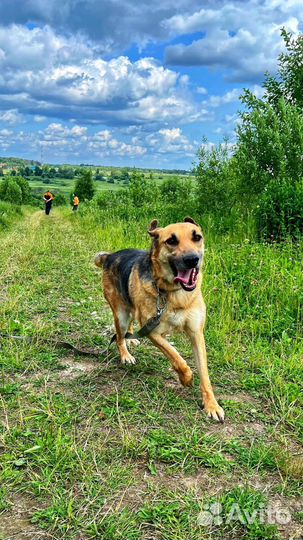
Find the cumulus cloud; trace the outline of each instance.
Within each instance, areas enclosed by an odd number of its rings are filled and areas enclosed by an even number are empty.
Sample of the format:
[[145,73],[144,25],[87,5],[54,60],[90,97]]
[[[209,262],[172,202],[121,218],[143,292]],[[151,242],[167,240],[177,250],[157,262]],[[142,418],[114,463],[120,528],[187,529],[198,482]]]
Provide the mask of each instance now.
[[302,21],[303,13],[303,3],[298,1],[287,2],[268,0],[264,2],[260,0],[250,0],[246,2],[217,2],[210,8],[205,7],[193,13],[186,13],[175,15],[167,19],[163,24],[171,35],[178,35],[202,32],[206,35],[202,38],[193,40],[190,44],[179,44],[166,47],[166,61],[167,65],[206,66],[216,67],[227,70],[226,77],[230,80],[244,82],[251,82],[260,80],[266,71],[274,71],[276,67],[276,59],[282,48],[280,30],[283,25],[296,34],[299,30],[299,21]]
[[142,46],[150,40],[159,39],[166,39],[167,35],[166,29],[161,24],[164,19],[177,13],[181,10],[194,10],[198,8],[199,0],[164,0],[154,3],[144,0],[140,2],[136,0],[122,0],[118,2],[114,0],[64,0],[48,0],[47,2],[40,0],[1,0],[0,5],[0,19],[5,26],[13,22],[22,24],[35,23],[41,26],[46,24],[57,28],[62,34],[79,33],[84,34],[99,44],[100,52],[118,52],[132,43],[137,43]]
[[197,144],[191,142],[188,137],[183,134],[181,128],[162,128],[158,133],[154,133],[147,136],[146,141],[147,145],[153,150],[150,150],[158,154],[171,154],[175,155],[179,153],[188,157],[193,157],[195,154],[197,148]]
[[134,62],[124,55],[107,61],[100,58],[94,48],[74,37],[65,38],[57,35],[50,27],[30,29],[14,25],[9,28],[0,27],[0,90],[2,106],[9,108],[16,104],[25,113],[34,114],[37,121],[41,116],[66,118],[94,123],[121,124],[139,124],[147,122],[172,121],[186,117],[186,121],[195,121],[206,113],[195,106],[187,88],[188,78],[162,66],[152,58],[142,58]]
[[13,110],[8,110],[1,113],[0,114],[0,121],[7,124],[15,125],[20,123],[24,121],[23,116],[16,110],[18,109],[11,109]]
[[[234,88],[228,91],[222,95],[211,95],[208,100],[204,101],[203,103],[208,106],[213,107],[218,107],[226,105],[230,103],[237,102],[243,93],[243,88]],[[261,86],[257,85],[252,85],[250,90],[257,98],[261,98],[264,94],[264,90]]]
[[30,132],[22,131],[18,133],[8,130],[0,130],[0,145],[3,141],[7,148],[11,147],[17,142],[21,143],[26,148],[39,153],[40,149],[43,149],[43,153],[46,158],[51,161],[55,158],[63,159],[66,158],[73,161],[74,156],[89,156],[92,160],[100,162],[103,158],[108,156],[118,158],[123,156],[136,157],[142,156],[147,152],[146,148],[140,144],[134,144],[123,141],[114,136],[113,132],[109,130],[104,130],[89,134],[86,126],[76,125],[72,127],[58,122],[52,122],[44,129],[37,132]]

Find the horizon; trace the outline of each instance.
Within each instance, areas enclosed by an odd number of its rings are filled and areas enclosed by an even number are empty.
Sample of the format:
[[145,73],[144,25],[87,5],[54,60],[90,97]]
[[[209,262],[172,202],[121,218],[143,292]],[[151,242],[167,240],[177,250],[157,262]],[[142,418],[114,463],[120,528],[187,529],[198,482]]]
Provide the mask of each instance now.
[[76,165],[89,162],[94,166],[175,170],[190,170],[205,136],[210,144],[219,144],[226,136],[233,144],[239,119],[238,112],[242,107],[239,98],[245,87],[261,97],[265,71],[275,75],[278,55],[285,49],[279,32],[283,26],[296,36],[302,30],[303,6],[301,1],[264,0],[203,2],[179,0],[177,4],[167,0],[159,6],[151,6],[147,1],[124,0],[117,5],[113,0],[66,1],[63,6],[58,0],[50,0],[46,9],[39,0],[25,1],[20,7],[16,0],[0,0],[0,61],[2,69],[0,88],[0,152],[5,159],[11,156],[47,163]]

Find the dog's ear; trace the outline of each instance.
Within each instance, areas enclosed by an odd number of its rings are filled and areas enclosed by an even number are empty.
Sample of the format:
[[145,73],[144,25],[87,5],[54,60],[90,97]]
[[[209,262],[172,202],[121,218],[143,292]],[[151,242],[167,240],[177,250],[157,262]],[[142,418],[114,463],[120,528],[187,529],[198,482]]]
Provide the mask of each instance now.
[[187,215],[184,219],[184,222],[191,223],[198,226],[198,224],[192,219],[194,218],[192,218],[188,216]]
[[157,229],[158,227],[158,221],[159,220],[153,219],[148,230],[149,235],[153,237],[158,237]]

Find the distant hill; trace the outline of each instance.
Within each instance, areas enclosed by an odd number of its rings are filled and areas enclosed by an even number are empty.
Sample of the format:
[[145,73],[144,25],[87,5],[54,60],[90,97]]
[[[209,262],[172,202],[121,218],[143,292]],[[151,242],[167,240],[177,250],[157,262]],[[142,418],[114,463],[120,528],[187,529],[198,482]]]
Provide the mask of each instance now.
[[[105,170],[103,171],[119,170],[123,169],[131,172],[132,170],[141,171],[144,173],[152,172],[158,174],[165,173],[163,174],[192,175],[191,171],[180,169],[168,169],[131,167],[115,166],[107,166],[82,163],[78,164],[79,165],[66,163],[62,164],[48,163],[43,163],[44,166],[55,167],[69,167],[73,168],[84,167],[89,167],[93,169],[99,168]],[[0,157],[0,163],[5,163],[9,167],[42,166],[41,162],[36,160],[32,160],[15,157]]]
[[4,163],[9,167],[19,166],[20,167],[41,165],[39,164],[41,163],[35,160],[30,160],[21,158],[13,157],[0,157],[0,163]]

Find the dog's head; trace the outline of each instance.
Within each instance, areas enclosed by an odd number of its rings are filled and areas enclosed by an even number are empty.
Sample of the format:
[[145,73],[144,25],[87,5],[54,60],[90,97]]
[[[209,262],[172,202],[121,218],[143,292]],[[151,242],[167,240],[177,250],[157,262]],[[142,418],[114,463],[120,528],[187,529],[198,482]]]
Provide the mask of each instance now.
[[148,232],[153,239],[152,256],[153,261],[156,266],[156,271],[158,276],[167,282],[173,284],[179,283],[184,290],[189,291],[193,291],[196,287],[204,251],[204,244],[203,235],[200,227],[191,217],[186,217],[183,223],[178,223],[169,225],[163,228],[158,227],[157,219],[152,221]]

